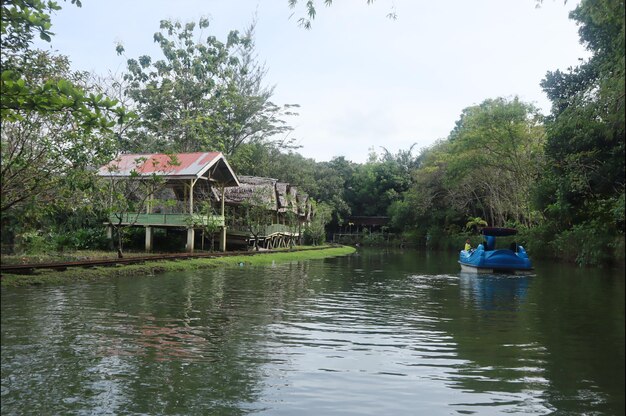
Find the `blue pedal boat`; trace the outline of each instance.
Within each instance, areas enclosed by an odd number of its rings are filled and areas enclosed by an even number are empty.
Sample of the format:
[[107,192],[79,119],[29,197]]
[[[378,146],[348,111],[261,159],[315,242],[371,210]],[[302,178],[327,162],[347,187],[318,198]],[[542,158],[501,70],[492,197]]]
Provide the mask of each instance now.
[[481,234],[485,237],[485,241],[474,250],[467,251],[463,249],[459,254],[459,261],[462,271],[466,272],[483,273],[494,273],[527,274],[533,270],[532,264],[524,248],[513,242],[509,248],[497,249],[495,245],[496,237],[507,236],[511,236],[517,234],[517,230],[512,228],[486,227],[481,230]]

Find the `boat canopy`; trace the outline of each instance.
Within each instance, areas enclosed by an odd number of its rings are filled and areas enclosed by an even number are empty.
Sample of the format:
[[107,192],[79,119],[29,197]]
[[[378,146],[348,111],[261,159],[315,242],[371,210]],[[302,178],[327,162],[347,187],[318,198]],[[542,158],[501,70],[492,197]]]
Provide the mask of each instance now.
[[490,227],[486,227],[481,229],[481,234],[485,235],[486,236],[509,236],[517,234],[517,230],[512,228]]

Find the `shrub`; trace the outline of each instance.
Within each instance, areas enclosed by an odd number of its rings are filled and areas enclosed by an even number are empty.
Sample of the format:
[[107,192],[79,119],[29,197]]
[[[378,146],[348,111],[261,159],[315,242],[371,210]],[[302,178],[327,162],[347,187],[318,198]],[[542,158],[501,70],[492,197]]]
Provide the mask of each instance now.
[[595,266],[614,263],[615,258],[616,239],[614,233],[609,230],[607,225],[596,221],[592,221],[576,225],[570,229],[559,234],[553,243],[553,245],[559,257],[576,263],[581,266],[584,265]]

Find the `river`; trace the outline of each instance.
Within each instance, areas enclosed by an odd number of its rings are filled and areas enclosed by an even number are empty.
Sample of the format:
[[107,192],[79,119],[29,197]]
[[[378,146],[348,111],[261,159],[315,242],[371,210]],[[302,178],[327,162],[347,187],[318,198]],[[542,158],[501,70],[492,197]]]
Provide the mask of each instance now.
[[125,277],[53,286],[1,289],[1,414],[8,415],[499,415],[504,414],[623,415],[625,411],[625,291],[623,270],[582,269],[567,265],[537,264],[534,275],[511,277],[460,273],[454,254],[361,250],[352,256],[260,267],[247,266],[140,277]]

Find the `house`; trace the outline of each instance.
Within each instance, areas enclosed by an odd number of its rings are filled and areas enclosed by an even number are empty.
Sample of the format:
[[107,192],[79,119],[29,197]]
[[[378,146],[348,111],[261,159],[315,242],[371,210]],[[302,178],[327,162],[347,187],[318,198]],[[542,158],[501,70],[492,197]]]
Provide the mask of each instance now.
[[312,204],[306,193],[297,191],[296,187],[273,178],[250,176],[239,176],[240,186],[227,188],[224,194],[224,202],[234,214],[228,217],[227,229],[229,244],[240,246],[248,246],[252,240],[249,221],[246,221],[246,211],[252,205],[262,206],[266,208],[267,214],[267,223],[257,236],[258,242],[263,248],[287,247],[299,239],[303,228],[311,219],[312,213]]
[[[190,252],[194,251],[195,232],[210,220],[221,227],[220,238],[220,248],[224,252],[226,245],[224,194],[228,188],[239,187],[239,180],[221,152],[197,152],[190,153],[165,154],[161,153],[149,154],[123,154],[99,169],[98,175],[109,180],[112,191],[115,184],[127,184],[132,183],[138,185],[124,196],[141,201],[134,206],[143,208],[142,212],[126,212],[126,210],[112,208],[108,224],[108,232],[112,237],[112,225],[121,226],[136,226],[145,227],[146,232],[145,243],[146,251],[152,251],[153,228],[185,228],[187,232],[186,250]],[[220,202],[219,215],[211,215],[200,213],[193,201],[210,199]]]

